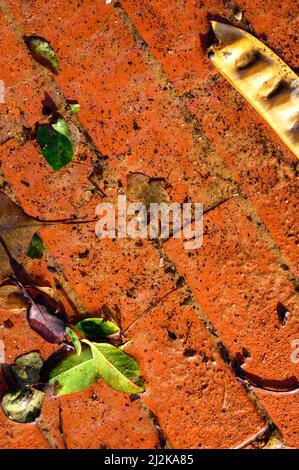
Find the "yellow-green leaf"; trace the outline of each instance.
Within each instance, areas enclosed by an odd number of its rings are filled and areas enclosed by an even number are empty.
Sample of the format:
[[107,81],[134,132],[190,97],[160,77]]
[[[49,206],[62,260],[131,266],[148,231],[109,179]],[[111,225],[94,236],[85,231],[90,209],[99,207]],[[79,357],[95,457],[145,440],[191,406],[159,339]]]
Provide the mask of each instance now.
[[95,383],[101,378],[114,389],[125,393],[138,394],[145,390],[140,378],[140,371],[138,365],[134,359],[112,345],[107,343],[93,343],[87,340],[83,340],[82,352],[79,356],[74,352],[66,352],[62,350],[55,354],[46,361],[41,372],[41,378],[43,383],[47,383],[53,387],[53,393],[57,395],[64,395],[78,392]]
[[43,400],[45,396],[44,393],[40,391],[23,388],[14,392],[10,392],[5,395],[2,400],[2,408],[7,417],[12,420],[21,423],[29,423],[34,421],[39,416]]
[[100,378],[100,374],[89,347],[84,347],[80,355],[75,352],[69,352],[59,351],[50,357],[45,363],[41,373],[41,378],[43,382],[48,382],[49,386],[53,386],[53,393],[56,395],[65,395],[74,393],[82,390],[97,382]]
[[54,73],[57,74],[59,70],[59,63],[56,57],[55,53],[53,49],[50,45],[44,38],[37,36],[31,36],[29,37],[25,37],[25,42],[27,46],[35,60],[49,69]]
[[125,393],[138,394],[143,392],[144,388],[139,386],[134,383],[139,377],[140,373],[138,365],[134,359],[119,349],[108,343],[93,343],[87,340],[82,340],[91,347],[93,357],[96,363],[99,372],[104,381],[114,389]]

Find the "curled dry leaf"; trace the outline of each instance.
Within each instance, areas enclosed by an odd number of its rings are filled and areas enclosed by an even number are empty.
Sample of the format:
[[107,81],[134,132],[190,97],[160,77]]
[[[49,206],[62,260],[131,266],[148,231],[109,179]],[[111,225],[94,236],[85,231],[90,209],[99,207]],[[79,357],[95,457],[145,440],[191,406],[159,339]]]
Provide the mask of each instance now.
[[0,287],[0,307],[1,309],[13,312],[22,310],[26,310],[27,306],[27,305],[24,299],[20,293],[18,288],[15,286],[8,285]]
[[33,286],[35,290],[38,290],[50,297],[53,298],[57,297],[56,296],[56,290],[54,288],[47,286],[35,286],[37,285]]
[[[0,194],[0,237],[3,241],[12,258],[16,259],[21,263],[26,255],[34,234],[42,224],[38,221],[24,213],[22,209],[11,201],[9,197],[1,191]],[[0,244],[0,278],[4,279],[12,273],[11,265],[7,254],[2,244]]]
[[[1,309],[13,312],[27,309],[27,304],[24,298],[20,292],[19,288],[14,285],[2,285],[0,288],[0,309]],[[52,287],[44,286],[33,286],[32,288],[28,288],[28,291],[32,290],[36,293],[39,291],[45,294],[50,297],[55,298],[56,292]]]
[[39,220],[28,215],[4,193],[0,191],[0,279],[1,281],[9,277],[13,271],[12,262],[14,261],[18,264],[20,268],[26,257],[33,235],[37,232],[39,228],[49,225],[70,224],[75,224],[88,223],[97,219],[88,220],[76,219],[48,220]]
[[126,194],[128,199],[132,202],[140,202],[146,205],[147,209],[151,203],[169,203],[170,200],[168,195],[161,183],[163,179],[156,179],[140,173],[135,173],[128,176],[127,181],[127,189]]
[[57,74],[59,70],[59,63],[57,59],[54,51],[48,42],[43,37],[37,36],[30,36],[24,38],[27,46],[35,60],[49,69],[54,73]]

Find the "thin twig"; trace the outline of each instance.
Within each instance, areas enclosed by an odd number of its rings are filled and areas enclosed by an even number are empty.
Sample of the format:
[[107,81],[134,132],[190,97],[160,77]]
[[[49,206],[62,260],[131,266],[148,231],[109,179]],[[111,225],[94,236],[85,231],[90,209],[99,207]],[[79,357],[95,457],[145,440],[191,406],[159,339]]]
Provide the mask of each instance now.
[[269,430],[269,426],[268,425],[266,426],[258,431],[258,432],[244,441],[240,444],[233,448],[236,449],[242,449],[259,438],[265,435]]
[[174,288],[166,293],[165,295],[158,299],[158,300],[148,307],[135,318],[125,329],[121,331],[121,334],[123,334],[129,330],[137,321],[152,310],[162,301],[168,296],[172,293],[176,291],[179,288],[177,287]]

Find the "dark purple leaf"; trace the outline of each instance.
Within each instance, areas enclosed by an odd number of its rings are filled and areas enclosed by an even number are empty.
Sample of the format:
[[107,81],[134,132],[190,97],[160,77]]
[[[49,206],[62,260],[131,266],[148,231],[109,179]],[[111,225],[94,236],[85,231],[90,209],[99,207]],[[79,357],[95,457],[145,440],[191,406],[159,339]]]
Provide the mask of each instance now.
[[30,288],[26,289],[19,281],[12,282],[19,288],[28,305],[27,310],[27,319],[30,327],[46,340],[51,343],[58,343],[62,341],[66,335],[66,323],[63,318],[59,308],[59,304],[56,302],[49,296],[39,291],[35,298],[33,297],[34,289]]
[[29,307],[28,305],[27,316],[28,322],[31,328],[35,331],[47,341],[51,343],[60,342],[64,339],[65,335],[65,330],[66,326],[64,321],[60,318],[48,312],[47,307],[44,305],[36,303],[31,299]]

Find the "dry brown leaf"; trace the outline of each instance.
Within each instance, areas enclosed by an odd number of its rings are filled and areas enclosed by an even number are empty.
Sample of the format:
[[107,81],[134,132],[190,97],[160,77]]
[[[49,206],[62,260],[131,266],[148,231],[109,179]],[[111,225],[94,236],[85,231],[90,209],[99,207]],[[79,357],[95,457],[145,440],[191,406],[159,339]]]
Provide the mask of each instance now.
[[0,309],[1,309],[13,312],[22,310],[26,310],[27,306],[26,302],[25,301],[21,295],[18,288],[15,286],[9,285],[4,286],[0,287]]
[[143,203],[147,208],[152,203],[169,203],[170,199],[166,191],[161,184],[162,180],[149,177],[149,176],[139,173],[135,173],[128,176],[127,181],[127,189],[126,194],[128,199],[133,202],[139,202]]
[[[33,235],[42,224],[42,223],[27,215],[24,212],[20,207],[13,203],[9,197],[0,191],[0,237],[5,244],[11,256],[19,262],[21,263],[27,252]],[[12,270],[8,257],[4,248],[1,243],[0,250],[0,280],[4,279],[11,274]]]
[[45,286],[36,286],[35,284],[34,288],[46,294],[50,297],[55,298],[57,293],[55,289],[51,287]]
[[28,215],[4,193],[0,191],[0,278],[0,282],[12,274],[12,269],[9,257],[16,261],[20,266],[28,251],[33,235],[40,228],[49,225],[60,225],[89,223],[97,220],[97,218],[91,219],[72,219],[50,220],[39,220]]

